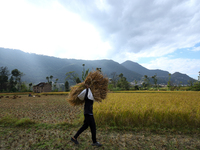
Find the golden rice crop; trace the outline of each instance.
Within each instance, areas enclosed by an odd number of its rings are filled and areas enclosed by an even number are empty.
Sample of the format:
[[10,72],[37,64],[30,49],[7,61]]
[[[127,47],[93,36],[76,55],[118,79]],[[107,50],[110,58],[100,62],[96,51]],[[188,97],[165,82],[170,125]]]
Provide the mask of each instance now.
[[[42,92],[41,95],[68,95],[70,93],[68,92]],[[35,94],[36,94],[36,93],[35,92]]]
[[161,93],[109,93],[106,101],[104,101],[101,103],[95,103],[94,108],[94,113],[97,124],[101,125],[118,126],[141,127],[148,127],[152,126],[157,127],[167,127],[171,128],[176,127],[194,127],[200,128],[200,92],[163,92]]

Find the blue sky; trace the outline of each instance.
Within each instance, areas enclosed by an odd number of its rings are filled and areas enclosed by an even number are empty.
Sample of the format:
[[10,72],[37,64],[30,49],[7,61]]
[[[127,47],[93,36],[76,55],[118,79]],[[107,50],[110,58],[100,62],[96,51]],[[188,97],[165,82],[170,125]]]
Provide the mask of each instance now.
[[188,75],[196,79],[200,70],[200,4],[198,0],[134,0],[89,0],[85,1],[79,0],[16,0],[0,0],[0,47],[18,49],[25,52],[34,53],[63,58],[69,58],[90,60],[103,59],[111,59],[117,62],[121,63],[127,60],[130,60],[138,63],[149,69],[160,69],[168,71],[171,73],[180,72]]

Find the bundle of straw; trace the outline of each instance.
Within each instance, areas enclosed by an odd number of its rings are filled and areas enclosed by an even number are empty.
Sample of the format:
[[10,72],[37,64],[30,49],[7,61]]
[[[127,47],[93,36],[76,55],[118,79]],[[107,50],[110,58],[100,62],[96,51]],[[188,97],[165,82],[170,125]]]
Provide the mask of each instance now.
[[97,71],[90,72],[87,76],[84,82],[78,84],[72,87],[70,91],[68,99],[67,99],[69,103],[73,106],[81,105],[84,104],[84,100],[80,100],[78,97],[79,94],[86,88],[85,84],[87,84],[91,90],[95,101],[101,102],[102,100],[106,98],[108,90],[108,78],[104,77],[102,73],[101,72],[97,70]]

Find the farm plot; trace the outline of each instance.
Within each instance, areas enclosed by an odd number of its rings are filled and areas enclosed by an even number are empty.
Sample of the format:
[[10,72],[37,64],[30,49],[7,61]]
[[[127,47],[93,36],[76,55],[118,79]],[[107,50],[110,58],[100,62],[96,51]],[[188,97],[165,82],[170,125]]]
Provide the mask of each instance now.
[[[94,103],[94,110],[95,120],[97,124],[97,139],[104,145],[100,149],[118,149],[122,150],[129,149],[176,149],[180,150],[185,149],[200,149],[199,120],[200,92],[174,92],[152,93],[145,92],[141,93],[132,93],[108,93],[108,98],[101,103]],[[4,150],[11,149],[35,149],[39,150],[46,149],[61,149],[65,150],[84,149],[98,149],[91,146],[91,134],[89,129],[84,132],[79,138],[80,145],[76,146],[69,140],[76,132],[81,125],[75,126],[77,125],[70,126],[58,123],[65,123],[74,124],[74,122],[80,118],[80,114],[82,114],[83,106],[75,107],[70,106],[66,100],[67,96],[61,95],[56,95],[36,97],[29,97],[22,95],[21,98],[17,97],[13,99],[4,97],[0,99],[0,120],[7,116],[14,117],[18,119],[27,118],[39,123],[32,126],[6,126],[0,122],[0,149]],[[189,128],[189,130],[179,130],[173,127],[180,127]],[[115,127],[123,127],[119,130],[115,130]],[[160,127],[159,129],[150,127],[156,127]],[[165,129],[166,127],[172,129]],[[191,128],[196,130],[190,130]]]
[[[146,92],[142,93],[108,93],[107,99],[100,103],[94,102],[94,113],[96,122],[98,126],[106,126],[129,127],[144,127],[177,128],[200,128],[200,92],[173,92],[151,93]],[[32,97],[22,96],[15,99],[7,98],[2,98],[0,102],[0,118],[7,116],[14,117],[18,119],[24,118],[28,118],[36,122],[41,123],[48,123],[53,124],[65,122],[68,123],[73,124],[73,122],[77,120],[82,121],[80,115],[83,110],[83,106],[74,107],[70,106],[66,99],[68,97],[64,95],[56,95],[46,96],[42,95],[41,97]]]
[[100,125],[104,125],[122,127],[149,127],[172,128],[200,128],[200,92],[167,92],[157,93],[153,92],[153,93],[144,92],[142,93],[109,93],[108,98],[101,103],[95,103],[94,108],[94,112],[97,124]]
[[65,122],[68,123],[72,123],[77,116],[78,115],[79,115],[82,110],[82,107],[77,107],[75,108],[70,106],[66,100],[66,96],[62,95],[58,96],[45,96],[43,95],[39,97],[28,97],[24,95],[21,96],[13,99],[13,96],[8,98],[7,99],[5,95],[0,101],[0,118],[5,117],[7,116],[12,117],[19,119],[24,118],[28,118],[36,122],[41,123],[48,123],[52,124]]

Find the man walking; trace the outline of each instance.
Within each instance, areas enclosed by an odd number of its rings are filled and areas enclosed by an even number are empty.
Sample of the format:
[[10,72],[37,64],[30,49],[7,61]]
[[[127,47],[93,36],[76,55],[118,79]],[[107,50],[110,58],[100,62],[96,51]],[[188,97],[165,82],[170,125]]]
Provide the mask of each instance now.
[[84,109],[84,124],[82,126],[77,132],[71,139],[71,141],[75,143],[75,144],[79,144],[77,140],[78,136],[84,131],[85,131],[88,127],[89,126],[91,130],[92,138],[93,143],[92,146],[97,146],[99,147],[103,145],[101,144],[100,143],[96,141],[96,126],[95,121],[93,115],[93,106],[94,98],[90,89],[86,83],[85,85],[86,89],[85,89],[78,95],[79,99],[84,100],[85,100]]

